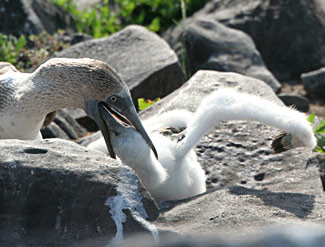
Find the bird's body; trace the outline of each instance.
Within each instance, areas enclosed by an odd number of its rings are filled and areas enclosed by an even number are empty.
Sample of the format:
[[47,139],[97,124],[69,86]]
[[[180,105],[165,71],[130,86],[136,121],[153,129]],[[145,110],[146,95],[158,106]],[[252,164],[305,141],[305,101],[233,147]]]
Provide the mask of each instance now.
[[[122,124],[107,112],[105,118],[108,123],[113,148],[123,163],[134,169],[148,190],[156,200],[162,200],[181,199],[205,192],[205,174],[198,161],[194,149],[201,137],[220,121],[233,120],[243,120],[256,121],[276,127],[292,134],[292,147],[305,146],[311,148],[315,146],[316,142],[310,125],[303,114],[297,111],[253,95],[243,94],[230,89],[220,89],[204,99],[195,113],[174,110],[143,122],[148,128],[151,138],[158,150],[159,160],[155,160],[150,150],[139,134],[131,127]],[[173,139],[163,134],[162,127],[171,127],[186,128],[185,135]],[[99,139],[87,146],[93,149],[102,150],[103,140]]]
[[[109,138],[106,134],[106,126],[104,126],[102,117],[98,113],[98,104],[103,104],[107,108],[113,109],[125,115],[134,125],[146,140],[148,144],[154,148],[149,138],[144,130],[135,110],[129,91],[125,83],[113,69],[107,64],[101,61],[87,58],[82,59],[54,58],[49,60],[32,73],[21,73],[8,63],[0,63],[0,139],[18,139],[29,140],[41,138],[40,131],[46,117],[49,113],[53,117],[53,112],[65,107],[78,107],[84,109],[89,115],[95,119],[107,141],[107,147],[110,148]],[[114,152],[110,154],[114,157]]]
[[0,139],[19,139],[26,140],[41,139],[40,130],[45,118],[46,113],[39,110],[37,106],[41,106],[43,102],[39,101],[37,97],[33,97],[35,100],[35,105],[25,100],[23,94],[20,92],[24,90],[29,91],[30,74],[17,72],[13,73],[8,72],[0,76],[0,92],[1,96],[0,101]]

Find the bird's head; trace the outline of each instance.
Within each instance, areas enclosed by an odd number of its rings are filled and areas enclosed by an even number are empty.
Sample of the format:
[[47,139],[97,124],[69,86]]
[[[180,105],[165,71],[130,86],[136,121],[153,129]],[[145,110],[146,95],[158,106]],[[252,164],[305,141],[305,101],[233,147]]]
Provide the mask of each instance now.
[[88,92],[86,102],[86,113],[95,120],[103,135],[109,152],[111,157],[115,158],[116,156],[111,143],[109,129],[113,127],[108,125],[109,121],[104,118],[108,117],[103,112],[110,112],[119,117],[123,121],[134,126],[134,128],[138,131],[157,157],[158,157],[157,152],[151,140],[145,130],[138,116],[129,91],[125,83],[115,71],[106,63],[96,60],[91,60],[93,66],[91,66],[89,78],[90,82],[96,90],[96,92]]
[[112,158],[116,157],[111,144],[107,123],[102,113],[98,108],[101,107],[120,115],[121,118],[133,125],[157,156],[156,150],[153,144],[145,130],[138,116],[129,91],[126,84],[113,68],[106,63],[98,60],[86,58],[79,59],[65,58],[52,58],[40,67],[36,73],[38,78],[41,78],[38,83],[46,84],[51,78],[51,87],[48,87],[50,92],[43,92],[43,94],[51,94],[54,88],[60,89],[60,93],[54,97],[61,97],[54,102],[61,101],[67,101],[62,105],[76,106],[85,109],[88,115],[95,120],[105,139],[108,150]]

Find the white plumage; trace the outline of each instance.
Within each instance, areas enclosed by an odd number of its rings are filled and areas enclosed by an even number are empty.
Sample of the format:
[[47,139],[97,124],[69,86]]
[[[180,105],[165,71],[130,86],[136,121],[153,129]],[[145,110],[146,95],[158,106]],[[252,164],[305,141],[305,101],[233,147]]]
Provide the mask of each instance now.
[[[283,130],[292,134],[292,147],[304,146],[311,149],[317,144],[311,127],[304,114],[292,109],[261,98],[256,96],[238,92],[234,90],[225,88],[216,91],[204,99],[194,114],[183,110],[181,111],[176,110],[151,118],[144,123],[158,151],[159,160],[157,161],[144,141],[134,128],[122,124],[112,116],[106,116],[107,124],[113,130],[109,130],[112,144],[116,153],[123,163],[133,168],[149,191],[156,200],[162,200],[181,199],[202,193],[206,190],[205,183],[205,173],[198,162],[194,149],[201,137],[220,121],[233,120],[242,120],[257,121]],[[181,140],[172,140],[168,137],[161,134],[159,129],[163,127],[173,127],[186,128],[185,137]],[[87,146],[90,148],[105,151],[104,139],[100,139]]]

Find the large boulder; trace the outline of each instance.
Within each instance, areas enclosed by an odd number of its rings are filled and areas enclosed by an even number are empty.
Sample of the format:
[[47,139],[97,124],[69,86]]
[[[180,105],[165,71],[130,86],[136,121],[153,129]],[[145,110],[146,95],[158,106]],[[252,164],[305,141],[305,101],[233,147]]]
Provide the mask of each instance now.
[[130,90],[135,103],[138,98],[142,97],[152,99],[165,96],[181,86],[185,80],[185,76],[182,70],[178,59],[173,50],[169,47],[167,43],[157,35],[140,26],[132,25],[108,37],[86,41],[73,46],[55,55],[58,57],[66,57],[77,58],[88,57],[104,61],[111,65],[121,76],[126,82]]
[[[204,18],[198,19],[189,18],[186,22],[171,28],[165,32],[163,36],[176,52],[180,59],[185,59],[187,71],[191,75],[201,69],[235,72],[250,76],[265,81],[276,93],[281,88],[280,84],[265,66],[263,61],[252,40],[248,35],[241,31],[230,28],[218,22]],[[184,25],[185,29],[181,27]]]
[[315,70],[325,65],[325,6],[324,1],[318,0],[246,0],[239,1],[235,0],[215,0],[206,4],[206,6],[195,14],[192,18],[196,19],[205,18],[212,20],[217,20],[230,27],[242,30],[251,36],[262,56],[267,66],[279,81],[297,80],[302,73]]
[[34,34],[38,34],[44,31],[53,34],[59,29],[63,29],[71,33],[76,31],[75,24],[71,16],[61,9],[53,5],[50,0],[4,0],[0,2],[0,33],[9,34],[13,35],[18,36],[22,34],[27,35]]
[[[103,246],[108,244],[110,240],[120,240],[124,234],[143,232],[153,233],[155,238],[154,228],[147,220],[153,220],[158,216],[159,212],[156,204],[130,169],[111,159],[101,153],[89,150],[71,142],[57,139],[37,141],[1,140],[0,143],[0,235],[1,247],[22,246],[73,246]],[[96,245],[89,245],[90,239],[96,239]]]

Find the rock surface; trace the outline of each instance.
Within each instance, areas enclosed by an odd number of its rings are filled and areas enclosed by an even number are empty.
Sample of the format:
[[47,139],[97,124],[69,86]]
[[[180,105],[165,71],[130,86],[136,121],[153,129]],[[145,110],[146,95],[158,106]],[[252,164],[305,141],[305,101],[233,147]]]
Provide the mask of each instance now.
[[277,95],[283,102],[286,105],[290,107],[291,106],[292,106],[298,110],[304,112],[308,112],[309,110],[309,104],[308,99],[303,96],[297,94],[291,93],[281,93]]
[[145,190],[132,171],[128,168],[100,153],[89,150],[71,142],[57,139],[37,141],[0,140],[1,153],[0,160],[0,241],[2,247],[23,246],[90,246],[88,241],[95,238],[97,244],[108,244],[113,237],[117,240],[124,234],[132,232],[150,232],[150,223],[142,219],[154,220],[159,214],[157,206],[151,197]]
[[173,51],[164,40],[157,35],[140,26],[132,25],[108,37],[84,42],[75,45],[57,54],[56,57],[69,57],[76,58],[87,57],[97,59],[106,62],[116,69],[117,71],[126,82],[131,92],[132,96],[135,101],[139,98],[144,97],[148,99],[154,99],[158,97],[163,97],[170,93],[182,85],[185,80],[185,76],[182,70],[177,57]]
[[281,85],[268,70],[265,65],[251,38],[243,32],[227,27],[220,23],[206,18],[196,18],[198,19],[189,18],[185,23],[185,31],[180,24],[170,29],[163,36],[176,52],[180,59],[184,56],[187,68],[187,73],[192,75],[197,71],[201,69],[214,70],[221,71],[236,72],[256,78],[265,81],[275,92],[279,91]]
[[[75,140],[86,135],[87,134],[87,130],[81,125],[77,122],[77,116],[67,109],[60,109],[57,114],[55,118],[51,124],[45,128],[41,130],[42,135],[44,139],[47,138],[58,138],[70,140]],[[77,114],[80,111],[76,109],[74,110]],[[79,110],[83,112],[81,109]]]
[[24,34],[24,35],[37,34],[41,33],[43,31],[53,34],[59,29],[63,29],[71,33],[76,31],[75,24],[71,16],[70,16],[65,12],[61,9],[53,5],[50,0],[2,0],[0,3],[0,33],[11,34],[17,36]]
[[221,87],[228,87],[233,88],[239,91],[258,95],[270,100],[283,104],[268,85],[263,81],[236,73],[228,72],[221,72],[205,70],[201,70],[192,76],[183,86],[148,108],[141,112],[140,115],[145,119],[156,114],[160,114],[175,109],[185,109],[194,112],[204,97],[210,94]]
[[[312,225],[314,224],[301,224],[297,225],[284,224],[271,227],[266,227],[258,232],[251,233],[246,236],[243,236],[239,234],[219,233],[214,233],[213,237],[197,237],[193,238],[188,236],[180,239],[172,235],[163,236],[159,244],[154,246],[161,247],[217,247],[259,247],[263,246],[272,247],[314,247],[323,246],[325,239],[325,232],[323,227]],[[153,246],[151,241],[146,239],[142,234],[126,240],[122,247],[130,247],[134,246],[149,247]]]
[[301,79],[303,83],[304,87],[307,91],[309,93],[325,99],[325,67],[324,67],[314,71],[309,72],[301,75]]
[[241,1],[233,0],[215,0],[210,2],[201,10],[195,13],[194,19],[206,18],[219,21],[230,27],[242,30],[251,36],[262,56],[267,66],[279,81],[297,80],[302,73],[315,70],[325,65],[325,5],[323,0],[312,0],[308,1],[302,0],[245,0]]

